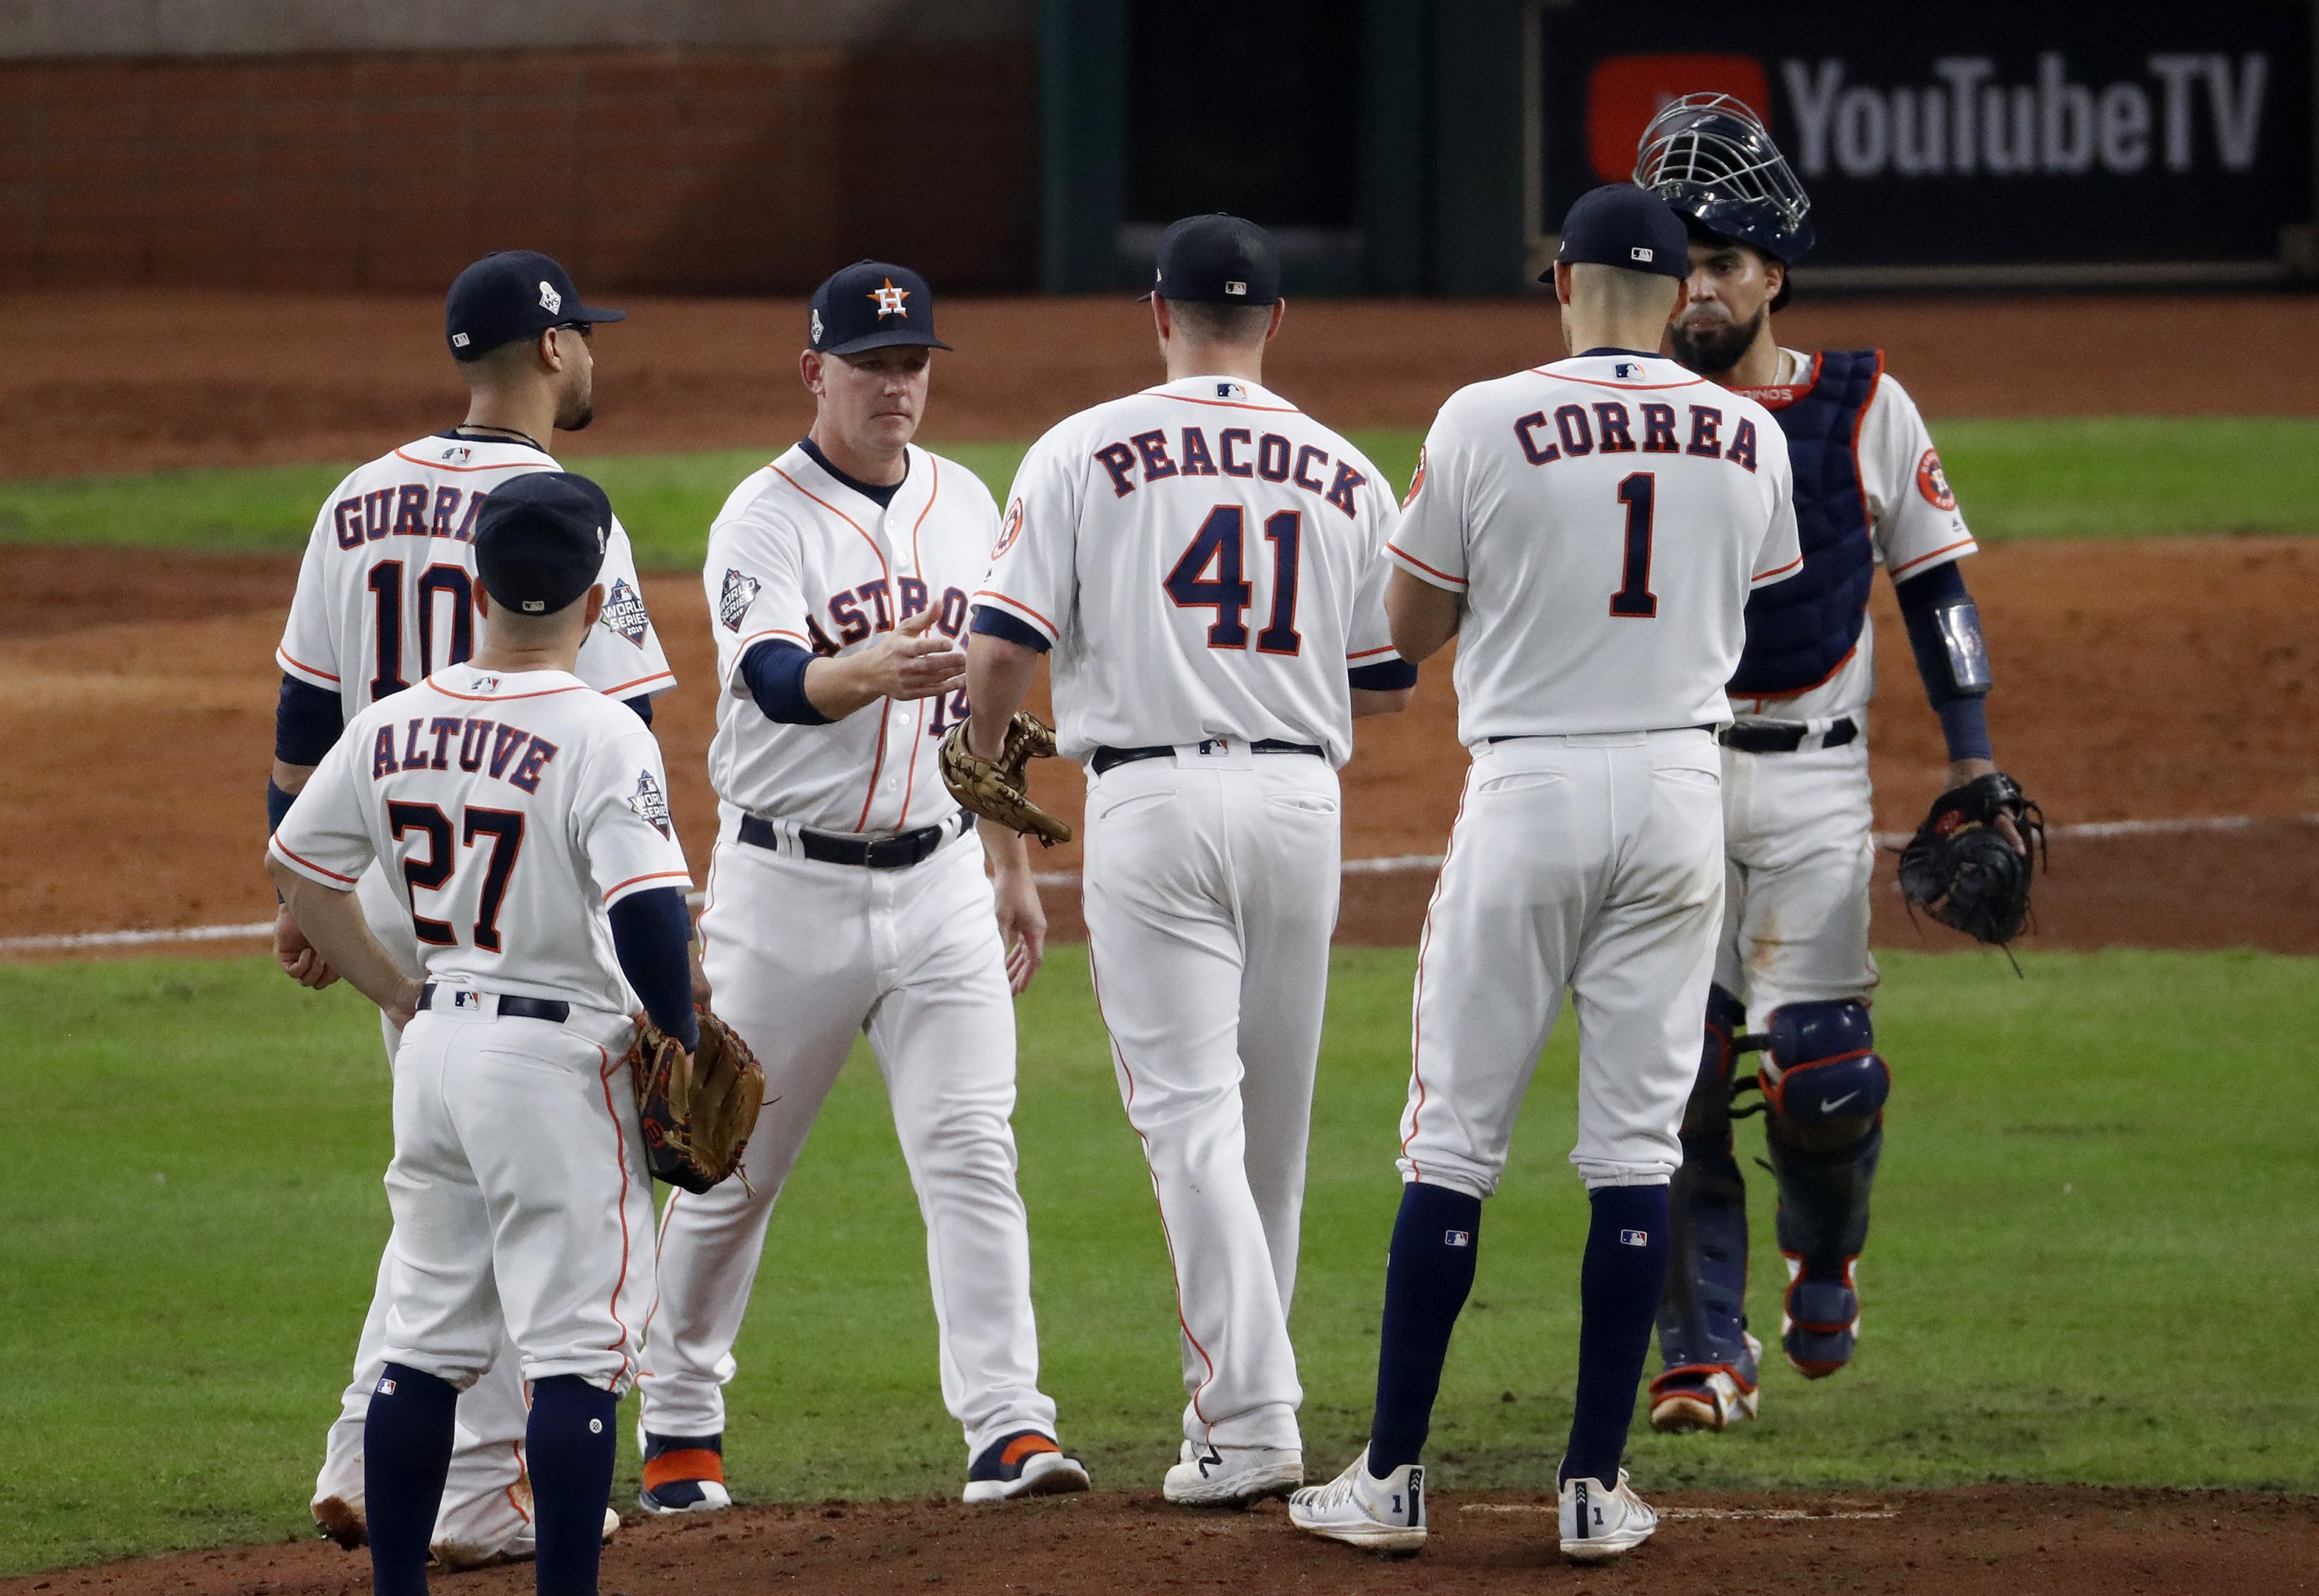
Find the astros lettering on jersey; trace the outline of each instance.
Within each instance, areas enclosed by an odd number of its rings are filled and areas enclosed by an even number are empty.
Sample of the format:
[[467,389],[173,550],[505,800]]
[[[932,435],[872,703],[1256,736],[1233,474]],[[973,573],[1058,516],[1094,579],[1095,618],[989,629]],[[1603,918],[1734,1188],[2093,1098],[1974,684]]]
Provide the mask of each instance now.
[[1321,745],[1336,766],[1352,753],[1347,670],[1395,662],[1381,602],[1389,571],[1379,553],[1397,514],[1383,474],[1346,439],[1253,382],[1197,376],[1167,383],[1078,414],[1042,437],[1020,467],[987,581],[973,598],[1034,628],[1051,642],[1060,753],[1083,760],[1099,746],[1191,744],[1216,735]]
[[[348,719],[374,701],[471,655],[474,638],[473,533],[481,506],[493,487],[519,473],[560,469],[554,457],[526,443],[438,434],[418,439],[355,470],[333,491],[312,528],[276,661],[284,673],[338,695]],[[582,645],[577,673],[587,685],[613,699],[630,699],[665,692],[675,681],[644,603],[628,536],[615,518],[600,576],[607,593],[602,618]]]
[[[1720,725],[1730,718],[1724,690],[1745,643],[1741,613],[1728,594],[1791,576],[1801,564],[1785,437],[1762,404],[1710,384],[1667,359],[1625,353],[1593,353],[1461,389],[1444,405],[1429,434],[1391,557],[1418,578],[1466,597],[1455,673],[1463,743],[1476,749],[1493,737],[1629,732]],[[1735,522],[1764,529],[1745,538],[1730,533]]]
[[776,638],[830,657],[866,645],[912,615],[932,609],[934,630],[955,640],[965,632],[971,593],[987,564],[997,509],[986,486],[969,470],[911,445],[905,481],[884,512],[829,474],[801,447],[794,447],[735,488],[712,527],[704,575],[723,690],[708,762],[713,784],[725,803],[748,812],[835,833],[897,832],[942,822],[958,811],[940,777],[936,742],[968,712],[964,690],[925,700],[882,699],[831,726],[790,726],[770,722],[759,712],[739,667],[753,645]]

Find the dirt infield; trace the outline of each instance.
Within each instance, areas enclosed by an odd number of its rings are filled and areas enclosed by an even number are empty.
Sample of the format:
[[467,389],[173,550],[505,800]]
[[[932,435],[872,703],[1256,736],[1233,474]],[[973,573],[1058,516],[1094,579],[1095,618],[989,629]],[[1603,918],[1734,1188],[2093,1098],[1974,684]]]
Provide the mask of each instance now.
[[[2319,543],[2278,538],[2009,546],[1979,556],[1972,577],[1994,643],[2000,688],[1990,710],[2000,753],[2058,823],[2231,814],[2270,818],[2241,832],[2064,842],[2041,895],[2036,945],[2256,946],[2319,953],[2319,827],[2287,818],[2319,812],[2319,763],[2309,757],[2309,708],[2319,701],[2319,654],[2305,631],[2319,605]],[[0,787],[0,924],[20,935],[261,921],[272,898],[257,857],[276,672],[270,662],[295,563],[282,557],[205,558],[0,546],[0,587],[18,599],[0,613],[0,702],[16,753],[12,780]],[[1439,853],[1465,771],[1447,665],[1434,665],[1410,714],[1365,724],[1346,778],[1348,858]],[[645,584],[683,685],[660,702],[677,817],[700,871],[715,824],[702,762],[715,713],[706,603],[698,583],[674,574]],[[1943,757],[1888,592],[1879,589],[1874,615],[1889,668],[1871,726],[1881,830],[1908,830],[1936,788]],[[1349,878],[1343,934],[1351,941],[1412,941],[1431,877],[1422,871]],[[1948,933],[1908,923],[1889,884],[1877,894],[1879,945],[1955,945]],[[1076,821],[1080,785],[1072,767],[1043,767],[1039,790]],[[1073,897],[1051,893],[1058,935],[1077,933]],[[1076,870],[1076,847],[1042,855],[1042,870]]]
[[[1657,1593],[1661,1596],[1833,1596],[1839,1592],[1926,1592],[1946,1596],[2129,1596],[2220,1589],[2245,1596],[2319,1590],[2319,1498],[2239,1493],[1990,1486],[1952,1491],[1771,1496],[1670,1493],[1654,1501],[1666,1518],[1654,1541],[1606,1569],[1564,1564],[1556,1550],[1552,1499],[1543,1493],[1440,1494],[1430,1500],[1431,1542],[1419,1559],[1390,1562],[1296,1534],[1276,1503],[1245,1513],[1195,1513],[1166,1507],[1153,1492],[1110,1492],[992,1509],[942,1501],[743,1509],[706,1520],[629,1522],[606,1554],[601,1588],[609,1592],[680,1591],[711,1596],[797,1589],[839,1596],[936,1588],[1064,1596],[1122,1596],[1217,1588],[1249,1596],[1277,1591]],[[197,1596],[354,1596],[369,1589],[366,1561],[316,1541],[194,1553],[0,1582],[0,1596],[117,1596],[165,1591]],[[532,1590],[532,1570],[518,1567],[439,1579],[437,1589],[494,1596]]]
[[[439,302],[431,298],[126,292],[0,293],[0,477],[39,477],[185,466],[360,459],[442,424],[464,393],[442,343]],[[1879,345],[1929,415],[2319,413],[2319,391],[2304,375],[2319,364],[2319,295],[1814,301],[1808,292],[1779,322],[1783,339],[1803,347]],[[799,433],[811,414],[794,373],[805,320],[801,302],[646,299],[598,338],[600,419],[566,454],[754,446]],[[1337,427],[1424,426],[1453,387],[1562,351],[1543,302],[1316,301],[1294,302],[1270,362],[1274,384]],[[1123,295],[1112,299],[943,302],[941,326],[957,352],[938,357],[931,438],[1033,437],[1068,413],[1156,380],[1148,313]],[[2179,359],[2184,348],[2263,352],[2266,358]]]

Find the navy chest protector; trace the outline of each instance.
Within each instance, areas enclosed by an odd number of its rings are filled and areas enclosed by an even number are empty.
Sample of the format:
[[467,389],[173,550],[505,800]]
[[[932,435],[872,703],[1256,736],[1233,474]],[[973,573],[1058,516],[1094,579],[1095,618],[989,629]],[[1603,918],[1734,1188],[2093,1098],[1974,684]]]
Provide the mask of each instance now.
[[1788,439],[1803,566],[1798,574],[1755,591],[1746,602],[1745,647],[1728,690],[1736,697],[1775,697],[1800,693],[1829,679],[1853,651],[1863,628],[1875,564],[1870,518],[1854,447],[1861,420],[1883,369],[1881,351],[1827,351],[1819,356],[1816,381],[1805,393],[1773,412]]

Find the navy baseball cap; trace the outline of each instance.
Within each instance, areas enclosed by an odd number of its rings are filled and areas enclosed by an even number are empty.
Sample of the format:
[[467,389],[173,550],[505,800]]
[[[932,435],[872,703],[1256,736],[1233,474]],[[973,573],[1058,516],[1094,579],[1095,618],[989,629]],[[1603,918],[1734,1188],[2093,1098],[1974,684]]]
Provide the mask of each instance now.
[[[1601,185],[1578,198],[1564,219],[1557,263],[1597,264],[1683,280],[1689,276],[1689,230],[1663,198],[1629,182]],[[1552,281],[1550,269],[1538,280]]]
[[567,607],[589,590],[600,572],[613,516],[608,499],[600,486],[587,478],[561,471],[522,473],[489,493],[479,513],[474,541],[478,574],[492,600],[510,609],[529,615],[552,614]]
[[445,309],[447,339],[455,358],[471,361],[506,343],[533,338],[551,328],[624,320],[624,311],[584,305],[566,270],[551,257],[532,251],[507,251],[486,256],[465,268],[451,284]]
[[1281,270],[1277,253],[1265,230],[1252,222],[1223,212],[1180,219],[1164,232],[1157,252],[1154,285],[1142,298],[1232,305],[1269,305],[1280,299]]
[[934,336],[932,292],[921,275],[891,263],[862,260],[833,274],[814,292],[809,309],[809,347],[820,353],[846,356],[888,347],[916,346],[949,350],[953,347]]

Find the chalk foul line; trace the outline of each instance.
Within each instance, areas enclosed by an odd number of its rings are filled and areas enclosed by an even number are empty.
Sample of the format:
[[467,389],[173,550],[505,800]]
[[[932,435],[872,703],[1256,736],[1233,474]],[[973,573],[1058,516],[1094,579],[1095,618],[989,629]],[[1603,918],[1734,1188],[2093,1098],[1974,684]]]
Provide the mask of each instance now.
[[[0,938],[0,954],[256,939],[271,935],[272,920],[248,924],[36,935]],[[2319,825],[2319,813],[2269,816],[2195,816],[2055,825],[2047,830],[2050,839],[2085,840],[2235,832],[2267,825]],[[1343,861],[1341,870],[1346,876],[1420,874],[1439,870],[1444,855],[1414,853]],[[1033,878],[1041,888],[1072,888],[1082,884],[1079,870],[1039,872]],[[1880,850],[1901,847],[1911,833],[1872,833],[1872,840]],[[698,908],[701,895],[696,892],[689,899]]]
[[[1899,1510],[1884,1508],[1856,1510],[1815,1510],[1797,1508],[1725,1508],[1702,1506],[1699,1507],[1661,1507],[1655,1510],[1661,1519],[1729,1521],[1784,1521],[1881,1520],[1899,1518]],[[1558,1511],[1557,1503],[1469,1503],[1460,1505],[1463,1513],[1548,1514]]]

